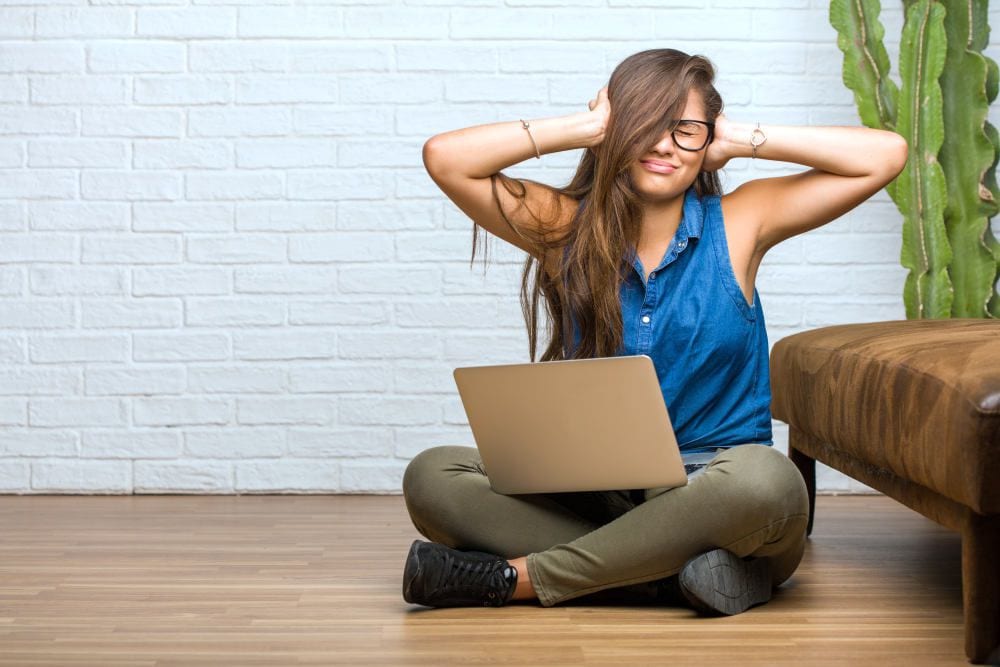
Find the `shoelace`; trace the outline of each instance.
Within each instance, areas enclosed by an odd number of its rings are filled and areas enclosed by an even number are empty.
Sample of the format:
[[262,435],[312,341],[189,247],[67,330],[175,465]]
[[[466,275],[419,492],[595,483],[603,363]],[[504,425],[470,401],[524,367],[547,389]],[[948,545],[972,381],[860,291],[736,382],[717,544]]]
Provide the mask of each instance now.
[[439,571],[441,576],[432,589],[442,596],[446,596],[455,591],[484,600],[500,600],[500,591],[507,587],[508,583],[504,576],[503,561],[499,559],[491,561],[458,558],[450,553],[442,553],[443,562]]

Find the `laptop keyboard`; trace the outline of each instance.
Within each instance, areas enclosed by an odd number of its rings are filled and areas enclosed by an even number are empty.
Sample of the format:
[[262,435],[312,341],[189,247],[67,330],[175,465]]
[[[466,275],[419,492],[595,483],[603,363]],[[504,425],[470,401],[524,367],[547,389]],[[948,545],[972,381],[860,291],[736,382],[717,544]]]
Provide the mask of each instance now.
[[694,474],[699,472],[705,468],[724,448],[717,448],[713,451],[711,450],[703,452],[691,453],[683,453],[682,456],[686,473],[690,477]]

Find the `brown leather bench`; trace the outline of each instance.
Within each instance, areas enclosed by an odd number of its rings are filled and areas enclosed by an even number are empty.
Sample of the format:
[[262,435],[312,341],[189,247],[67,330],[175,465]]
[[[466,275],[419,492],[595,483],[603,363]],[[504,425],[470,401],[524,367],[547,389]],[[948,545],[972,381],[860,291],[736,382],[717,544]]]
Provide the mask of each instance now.
[[830,326],[787,336],[774,344],[771,351],[772,415],[789,425],[789,455],[804,475],[810,496],[810,517],[807,532],[811,534],[815,501],[815,460],[819,461],[879,491],[961,535],[966,654],[973,663],[1000,664],[1000,321],[985,319],[921,319]]

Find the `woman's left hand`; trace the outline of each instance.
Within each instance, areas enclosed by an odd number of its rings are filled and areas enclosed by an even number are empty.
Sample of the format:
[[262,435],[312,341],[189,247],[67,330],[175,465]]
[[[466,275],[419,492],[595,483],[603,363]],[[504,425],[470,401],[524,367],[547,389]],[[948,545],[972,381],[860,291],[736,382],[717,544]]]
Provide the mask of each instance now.
[[721,113],[716,117],[712,142],[708,144],[704,161],[702,166],[702,170],[711,172],[722,168],[732,156],[728,151],[728,145],[730,125],[724,114]]

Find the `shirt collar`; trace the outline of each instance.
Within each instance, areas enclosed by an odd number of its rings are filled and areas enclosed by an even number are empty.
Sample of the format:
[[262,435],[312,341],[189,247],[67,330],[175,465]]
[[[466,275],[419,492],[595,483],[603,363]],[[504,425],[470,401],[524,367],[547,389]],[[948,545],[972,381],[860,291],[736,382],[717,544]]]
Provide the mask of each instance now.
[[685,193],[681,222],[676,236],[679,240],[682,235],[688,237],[700,238],[703,229],[704,219],[704,214],[703,201],[698,197],[694,183],[692,184]]

